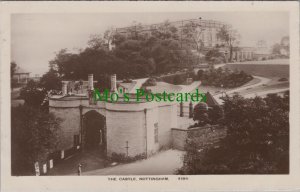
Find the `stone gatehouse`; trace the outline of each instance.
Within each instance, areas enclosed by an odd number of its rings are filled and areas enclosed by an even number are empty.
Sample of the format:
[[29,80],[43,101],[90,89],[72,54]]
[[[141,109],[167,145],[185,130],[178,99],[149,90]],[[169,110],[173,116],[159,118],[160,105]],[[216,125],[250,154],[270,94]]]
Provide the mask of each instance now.
[[[94,87],[93,75],[89,75],[88,82],[81,83],[81,85],[87,84],[88,90],[81,90],[77,93],[73,93],[69,82],[63,82],[62,95],[58,95],[52,96],[49,100],[49,111],[62,119],[61,125],[62,131],[61,137],[60,150],[66,150],[74,147],[83,148],[102,147],[109,157],[112,153],[123,154],[134,157],[142,154],[148,156],[156,152],[161,148],[166,148],[170,147],[172,143],[171,138],[171,128],[177,128],[177,103],[161,103],[141,101],[139,102],[114,102],[114,103],[99,101],[96,102],[92,101],[87,91],[92,91]],[[126,91],[130,93],[133,89],[140,88],[145,79],[133,81],[132,85],[117,83],[115,74],[111,78],[112,86],[112,91],[116,91],[118,87],[126,87]]]

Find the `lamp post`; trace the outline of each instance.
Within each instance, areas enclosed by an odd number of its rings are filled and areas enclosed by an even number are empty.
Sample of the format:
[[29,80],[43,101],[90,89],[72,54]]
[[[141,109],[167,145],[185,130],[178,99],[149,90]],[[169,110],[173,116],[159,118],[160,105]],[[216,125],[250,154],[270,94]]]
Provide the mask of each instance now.
[[223,92],[224,94],[223,84],[221,84],[221,88],[222,98],[224,97]]
[[229,51],[225,50],[225,63],[228,63],[228,52]]
[[[197,27],[201,28],[200,29],[200,33],[199,31],[200,34],[198,35],[201,35],[203,30],[201,25],[201,21],[202,17],[197,18],[199,19],[199,24],[198,22]],[[199,51],[200,48],[197,44],[197,50],[198,54],[197,61],[197,66],[199,64],[200,60],[200,49]],[[199,41],[201,37],[199,37],[198,39]]]

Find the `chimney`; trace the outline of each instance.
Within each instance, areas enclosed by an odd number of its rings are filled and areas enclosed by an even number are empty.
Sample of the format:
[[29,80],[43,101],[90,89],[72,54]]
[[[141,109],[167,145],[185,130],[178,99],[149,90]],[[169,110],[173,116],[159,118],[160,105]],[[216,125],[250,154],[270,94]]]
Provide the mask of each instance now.
[[67,95],[67,88],[68,82],[66,81],[62,81],[62,95]]
[[116,78],[116,74],[113,74],[111,77],[111,92],[116,92],[117,90],[116,83],[117,79]]
[[88,90],[94,90],[94,85],[93,78],[93,74],[88,74]]

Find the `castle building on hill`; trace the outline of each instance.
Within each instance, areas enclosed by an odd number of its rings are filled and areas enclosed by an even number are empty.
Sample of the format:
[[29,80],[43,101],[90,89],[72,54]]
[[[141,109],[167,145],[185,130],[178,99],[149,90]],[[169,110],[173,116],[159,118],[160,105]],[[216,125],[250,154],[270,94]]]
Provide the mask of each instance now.
[[[194,27],[196,33],[194,37],[198,39],[195,39],[202,44],[205,49],[209,49],[222,44],[222,40],[218,38],[217,34],[220,29],[225,26],[230,28],[230,25],[219,21],[212,20],[192,19],[188,19],[190,20],[185,20],[160,23],[153,24],[147,25],[138,25],[120,28],[115,28],[114,34],[119,34],[123,35],[127,37],[133,34],[141,34],[147,36],[145,37],[150,37],[152,32],[162,30],[165,28],[163,27],[174,26],[176,33],[181,41],[183,41],[184,35],[184,30],[185,26],[190,25]],[[114,45],[110,44],[109,48],[112,49],[114,48]]]

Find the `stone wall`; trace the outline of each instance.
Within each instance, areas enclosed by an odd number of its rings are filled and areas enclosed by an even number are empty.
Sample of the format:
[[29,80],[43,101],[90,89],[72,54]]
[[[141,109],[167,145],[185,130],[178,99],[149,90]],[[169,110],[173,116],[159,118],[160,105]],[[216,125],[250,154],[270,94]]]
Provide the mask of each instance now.
[[128,156],[135,156],[139,154],[145,153],[145,120],[144,122],[145,116],[143,111],[135,112],[124,112],[106,111],[107,135],[107,155],[110,157],[112,153],[123,154],[127,154],[126,143],[128,141]]
[[[159,150],[159,142],[155,142],[155,123],[158,126],[158,108],[156,107],[157,108],[147,109],[146,112],[145,116],[147,120],[146,122],[147,130],[147,151],[147,156],[150,156],[155,153]],[[158,131],[159,131],[159,127],[158,127]]]
[[[106,128],[107,154],[109,157],[112,153],[123,154],[127,155],[127,141],[128,143],[128,155],[132,157],[143,154],[149,156],[159,151],[160,148],[170,148],[172,144],[171,133],[171,128],[177,127],[177,104],[164,104],[164,105],[152,102],[153,103],[113,103],[97,102],[93,104],[89,104],[89,100],[85,99],[70,97],[62,97],[62,98],[50,100],[49,106],[50,112],[54,113],[56,116],[62,119],[61,126],[62,129],[60,150],[66,150],[72,148],[74,144],[74,135],[80,135],[80,131],[81,127],[80,122],[80,110],[81,108],[83,117],[89,111],[93,110],[99,113],[105,117]],[[157,128],[158,140],[155,140],[155,128]]]
[[179,129],[173,128],[172,131],[172,146],[174,149],[183,150],[187,139],[189,134],[190,135],[195,138],[197,138],[197,141],[201,143],[204,147],[205,146],[211,145],[217,143],[220,139],[225,137],[226,135],[226,129],[222,127],[218,126],[207,126],[203,127],[200,127],[188,129],[189,130],[183,129]]
[[60,118],[62,121],[60,125],[61,125],[61,132],[59,145],[59,149],[64,150],[72,148],[74,144],[74,135],[79,135],[80,133],[80,112],[79,108],[50,108],[49,111],[55,115],[55,116]]
[[158,137],[160,148],[166,148],[170,147],[172,143],[171,136],[171,129],[175,127],[177,127],[177,105],[175,104],[171,105],[169,105],[159,106],[158,118],[158,124],[159,128],[158,133]]
[[186,142],[187,136],[187,132],[189,131],[181,129],[177,129],[173,128],[172,131],[172,147],[173,149],[184,150],[184,147]]

